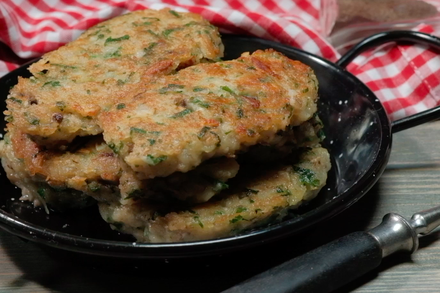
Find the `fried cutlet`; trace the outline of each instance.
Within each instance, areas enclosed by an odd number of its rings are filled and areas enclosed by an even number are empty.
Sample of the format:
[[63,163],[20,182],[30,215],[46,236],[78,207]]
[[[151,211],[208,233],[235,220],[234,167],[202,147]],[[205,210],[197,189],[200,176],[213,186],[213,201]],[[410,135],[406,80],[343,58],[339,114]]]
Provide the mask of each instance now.
[[[182,201],[193,202],[205,202],[225,188],[226,182],[237,174],[239,166],[235,159],[223,157],[208,161],[189,173],[176,173],[164,178],[157,178],[149,180],[141,180],[137,178],[135,173],[105,144],[102,138],[98,136],[78,145],[62,151],[45,149],[31,140],[27,134],[13,131],[8,133],[0,144],[0,152],[3,166],[10,181],[22,189],[22,199],[33,201],[37,205],[48,204],[56,208],[61,205],[63,208],[69,205],[76,208],[82,204],[73,204],[76,198],[80,203],[84,200],[83,196],[88,196],[100,202],[112,202],[123,203],[140,198],[150,198],[164,202]],[[73,197],[59,196],[59,192],[68,190],[74,193]]]
[[284,130],[289,126],[296,126],[310,119],[316,111],[318,82],[311,68],[297,61],[292,60],[273,50],[264,50],[250,54],[246,53],[236,60],[199,64],[180,70],[176,74],[160,77],[150,83],[145,91],[134,97],[129,104],[117,104],[107,111],[103,111],[98,118],[102,127],[105,141],[142,178],[164,177],[176,172],[188,172],[207,159],[220,156],[232,156],[245,151],[251,146],[258,144],[273,145],[278,139],[277,133]]
[[78,136],[95,135],[103,132],[95,117],[101,112],[110,109],[122,99],[128,100],[136,94],[140,87],[160,75],[173,73],[175,70],[201,62],[216,60],[223,56],[223,46],[217,29],[199,15],[191,13],[180,13],[168,9],[158,10],[142,10],[126,14],[101,23],[84,32],[78,39],[44,55],[40,60],[29,67],[32,77],[28,78],[19,78],[18,83],[10,92],[7,101],[7,110],[5,114],[10,127],[17,127],[21,131],[31,135],[40,144],[52,147],[68,143]]
[[182,209],[139,201],[124,205],[104,203],[99,203],[100,212],[104,220],[108,221],[118,231],[134,235],[139,242],[178,242],[210,239],[234,235],[251,228],[283,218],[289,209],[296,208],[302,203],[315,197],[325,184],[330,166],[329,154],[324,148],[317,147],[304,150],[296,164],[281,164],[265,170],[258,175],[242,178],[238,186],[218,199],[203,204],[190,206]]

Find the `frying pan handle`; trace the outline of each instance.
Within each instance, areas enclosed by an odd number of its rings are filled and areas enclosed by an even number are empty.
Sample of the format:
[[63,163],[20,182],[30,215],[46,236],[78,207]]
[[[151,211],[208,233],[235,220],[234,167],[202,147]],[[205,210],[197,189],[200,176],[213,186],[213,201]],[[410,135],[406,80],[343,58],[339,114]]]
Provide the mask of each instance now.
[[440,38],[432,35],[420,32],[414,31],[403,30],[401,31],[390,31],[378,33],[373,35],[366,38],[346,52],[336,63],[338,65],[344,68],[346,68],[351,61],[366,50],[377,47],[386,43],[393,42],[409,42],[419,44],[427,45],[436,49],[440,51]]
[[[435,49],[440,51],[440,38],[429,34],[413,31],[401,30],[403,31],[391,31],[378,33],[366,38],[346,52],[336,63],[338,65],[344,68],[346,68],[351,61],[363,52],[371,48],[373,48],[389,42],[409,42],[419,44],[427,45]],[[440,118],[440,106],[400,119],[392,122],[392,132],[395,133],[421,124],[430,121]]]

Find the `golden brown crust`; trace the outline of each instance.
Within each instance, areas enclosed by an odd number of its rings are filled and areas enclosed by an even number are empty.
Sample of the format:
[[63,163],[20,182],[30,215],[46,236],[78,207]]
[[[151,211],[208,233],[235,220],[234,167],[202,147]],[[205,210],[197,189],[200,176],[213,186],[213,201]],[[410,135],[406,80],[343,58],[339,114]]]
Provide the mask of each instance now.
[[28,135],[17,130],[8,132],[8,138],[10,141],[8,157],[9,161],[19,160],[30,179],[36,182],[44,182],[53,187],[71,188],[86,193],[90,193],[89,183],[96,181],[106,182],[117,186],[118,182],[123,170],[123,165],[121,161],[101,139],[95,138],[83,145],[79,149],[72,151],[66,151],[48,150],[40,146],[30,139]]
[[49,146],[56,142],[69,142],[76,136],[95,135],[102,131],[95,118],[103,110],[113,106],[120,97],[133,97],[145,82],[163,74],[168,74],[179,68],[198,63],[205,60],[216,60],[223,55],[223,46],[217,30],[199,15],[188,13],[176,13],[168,9],[158,11],[152,10],[137,11],[108,20],[86,31],[76,40],[52,52],[45,54],[41,60],[30,66],[31,78],[20,78],[18,83],[11,91],[7,101],[8,109],[5,113],[12,125],[25,133],[33,135],[41,143]]
[[146,178],[169,175],[177,171],[186,172],[192,169],[208,158],[219,156],[233,156],[238,152],[244,151],[250,146],[262,143],[270,146],[277,138],[277,133],[286,129],[285,127],[298,125],[311,118],[316,109],[317,93],[317,80],[310,67],[292,60],[273,50],[266,50],[244,55],[237,60],[195,65],[182,70],[173,75],[158,78],[130,102],[120,109],[116,107],[101,113],[99,117],[105,140],[126,162],[131,168]]

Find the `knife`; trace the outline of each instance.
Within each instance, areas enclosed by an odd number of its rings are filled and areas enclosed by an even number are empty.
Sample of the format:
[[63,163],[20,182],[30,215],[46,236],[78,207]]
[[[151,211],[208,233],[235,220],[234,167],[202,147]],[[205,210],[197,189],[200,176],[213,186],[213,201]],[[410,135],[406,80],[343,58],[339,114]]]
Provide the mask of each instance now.
[[416,252],[419,242],[417,237],[427,235],[440,225],[440,206],[416,213],[408,220],[396,213],[390,213],[385,215],[381,223],[376,227],[368,231],[352,233],[333,241],[307,253],[268,270],[222,292],[225,293],[255,293],[259,292],[276,293],[286,292],[305,293],[322,293],[331,292],[379,266],[383,258],[396,252],[402,251],[411,253]]

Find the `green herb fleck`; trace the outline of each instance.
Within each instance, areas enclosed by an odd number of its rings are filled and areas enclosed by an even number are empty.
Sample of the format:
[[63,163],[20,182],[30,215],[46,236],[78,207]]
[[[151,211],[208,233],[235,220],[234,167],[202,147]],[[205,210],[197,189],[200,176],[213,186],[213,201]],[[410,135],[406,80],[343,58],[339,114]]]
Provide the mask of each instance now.
[[193,110],[188,108],[171,116],[169,117],[172,118],[180,118],[193,112]]
[[161,155],[157,157],[151,155],[147,155],[146,160],[148,164],[153,166],[157,165],[162,162],[166,160],[167,158],[167,156],[165,155]]
[[33,125],[38,125],[40,122],[40,120],[36,118],[31,118],[33,119],[29,120],[29,123]]
[[281,194],[283,196],[288,196],[292,194],[290,190],[284,186],[281,185],[276,187],[276,192]]
[[322,141],[326,138],[326,136],[323,130],[321,128],[317,133],[318,138]]
[[191,21],[191,22],[185,24],[184,26],[188,26],[197,25],[201,23],[195,21]]
[[218,192],[229,188],[229,185],[222,181],[218,180],[217,180],[213,183],[215,184],[212,189],[216,192]]
[[18,99],[14,97],[9,97],[8,99],[17,103],[22,104],[22,100]]
[[119,57],[121,56],[121,52],[119,51],[123,48],[119,47],[116,51],[107,53],[106,54],[105,53],[103,57],[107,59],[110,58]]
[[88,189],[92,192],[96,192],[100,191],[101,187],[101,184],[97,183],[99,182],[93,181],[88,184],[87,185]]
[[166,37],[168,37],[172,32],[182,29],[180,28],[170,28],[172,29],[167,29],[162,32],[162,34]]
[[150,54],[153,48],[157,46],[159,44],[156,42],[151,43],[147,48],[144,48],[145,55]]
[[210,106],[211,105],[207,102],[205,102],[195,97],[191,97],[189,100],[190,102],[198,105],[204,108],[209,108]]
[[231,68],[233,66],[231,64],[219,63],[220,66],[227,69]]
[[108,37],[105,41],[104,45],[106,45],[113,42],[117,42],[125,40],[128,40],[130,38],[129,35],[124,35],[124,36],[117,38]]
[[239,215],[230,220],[230,224],[231,223],[233,224],[243,220],[247,220],[244,218],[240,215]]
[[156,140],[154,139],[148,139],[148,140],[150,144],[150,146],[154,145],[156,142]]
[[200,216],[195,216],[193,217],[196,222],[198,223],[201,228],[204,228],[204,226],[199,217]]
[[211,128],[206,126],[204,127],[203,127],[199,133],[197,135],[198,139],[202,139]]
[[240,213],[248,210],[246,209],[248,208],[241,206],[239,206],[238,208],[237,206],[236,213]]
[[114,144],[116,143],[110,142],[112,143],[108,143],[109,148],[113,150],[112,151],[116,154],[120,153],[119,152],[123,147],[123,142],[120,142],[119,145]]
[[147,32],[154,36],[159,37],[159,35],[150,29],[148,29]]
[[45,83],[44,83],[42,87],[49,85],[55,87],[61,86],[60,82],[58,81],[49,81]]
[[140,128],[132,127],[130,129],[130,134],[137,133],[145,134],[148,132],[145,130]]
[[227,86],[221,86],[220,88],[225,91],[233,95],[236,95],[234,91],[230,88]]
[[37,192],[42,199],[45,199],[46,195],[46,189],[42,187],[41,187],[37,189]]
[[127,106],[123,103],[118,103],[120,104],[117,104],[116,108],[119,110],[123,109]]
[[179,17],[180,19],[181,15],[180,14],[173,10],[169,10],[169,13],[175,16],[175,17]]
[[194,87],[193,90],[193,92],[199,92],[204,90],[204,88],[200,87]]
[[56,66],[67,69],[75,69],[78,67],[74,66],[61,64],[55,63],[51,63],[51,65]]
[[320,185],[320,183],[319,179],[316,178],[316,174],[311,170],[306,168],[302,168],[297,166],[294,166],[293,168],[295,172],[299,174],[300,180],[303,185],[316,187]]
[[153,21],[160,21],[160,18],[154,17],[142,17],[142,19]]

